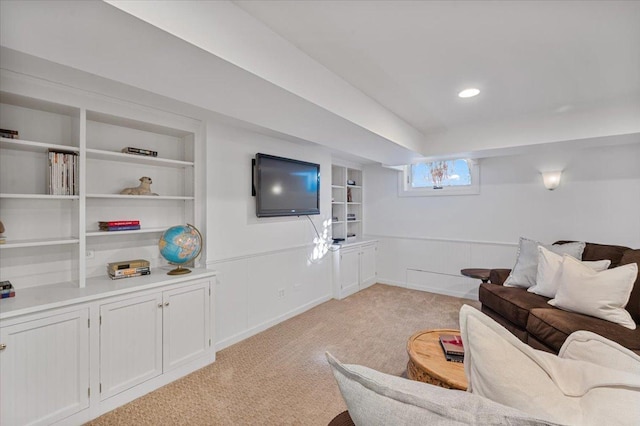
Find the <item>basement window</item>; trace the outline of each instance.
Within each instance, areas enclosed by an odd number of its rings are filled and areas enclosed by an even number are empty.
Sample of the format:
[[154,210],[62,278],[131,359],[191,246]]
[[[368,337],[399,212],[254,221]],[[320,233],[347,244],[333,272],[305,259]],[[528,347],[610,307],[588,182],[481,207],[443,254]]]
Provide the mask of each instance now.
[[449,195],[466,195],[479,194],[479,166],[477,161],[469,159],[453,159],[448,160],[425,162],[418,162],[404,167],[400,177],[400,196],[426,196]]

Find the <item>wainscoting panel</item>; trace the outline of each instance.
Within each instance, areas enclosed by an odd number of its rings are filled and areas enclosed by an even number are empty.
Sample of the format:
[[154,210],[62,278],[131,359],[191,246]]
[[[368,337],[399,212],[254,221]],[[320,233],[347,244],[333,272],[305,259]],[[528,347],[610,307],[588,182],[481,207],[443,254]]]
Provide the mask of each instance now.
[[303,246],[289,249],[250,255],[238,258],[207,262],[207,268],[218,271],[215,299],[216,351],[229,346],[309,309],[331,298],[331,255],[312,262],[309,257],[313,247]]
[[517,253],[517,244],[486,244],[478,243],[470,245],[470,262],[468,267],[487,268],[512,268],[515,264]]
[[248,321],[248,306],[247,302],[248,294],[248,259],[241,259],[236,261],[220,262],[208,267],[217,271],[214,297],[215,301],[215,310],[214,314],[215,322],[215,332],[214,337],[216,344],[216,349],[219,349],[217,343],[244,332],[249,328]]
[[403,253],[403,257],[406,261],[406,265],[407,269],[415,269],[428,271],[443,274],[447,274],[468,267],[470,260],[470,244],[446,241],[420,240],[409,240],[406,246],[407,250]]
[[460,276],[460,270],[466,268],[510,268],[514,264],[518,244],[512,243],[454,240],[373,235],[378,241],[378,282],[460,297],[477,299],[478,280]]
[[411,269],[407,269],[407,287],[413,289],[435,293],[476,300],[478,299],[478,292],[479,280],[470,280],[461,276],[456,276]]
[[[288,289],[288,284],[291,280],[292,270],[292,265],[286,265],[286,256],[281,253],[276,254],[266,255],[250,259],[248,263],[248,275],[249,291],[247,299],[248,309],[248,323],[251,328],[274,318],[278,317],[279,313],[286,313],[286,304],[285,299]],[[285,292],[281,297],[277,292]]]

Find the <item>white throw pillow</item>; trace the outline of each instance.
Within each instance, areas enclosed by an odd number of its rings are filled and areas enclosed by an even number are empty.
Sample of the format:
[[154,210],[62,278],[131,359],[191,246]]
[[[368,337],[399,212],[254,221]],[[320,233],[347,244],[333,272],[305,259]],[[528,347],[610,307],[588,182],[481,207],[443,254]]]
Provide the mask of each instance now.
[[460,326],[465,348],[464,366],[469,391],[510,407],[516,408],[538,417],[562,424],[591,425],[636,425],[640,414],[640,374],[635,374],[633,369],[614,369],[582,360],[564,359],[552,354],[534,349],[522,342],[503,327],[484,314],[466,304],[460,311]]
[[[547,297],[552,298],[556,295],[559,283],[559,278],[563,263],[563,256],[559,255],[548,250],[542,246],[538,246],[538,261],[536,283],[527,289],[527,291]],[[611,261],[607,259],[596,261],[582,261],[582,264],[588,266],[596,271],[602,271],[607,269],[610,265]]]
[[586,243],[582,242],[577,242],[553,245],[544,244],[537,241],[521,237],[519,241],[519,245],[516,263],[503,285],[509,287],[518,287],[527,288],[535,285],[537,272],[538,258],[538,252],[537,247],[542,246],[555,253],[560,254],[568,254],[577,259],[581,259]]
[[637,327],[629,312],[624,309],[628,302],[638,273],[638,265],[634,263],[603,271],[597,272],[573,258],[564,255],[562,271],[559,278],[559,285],[556,297],[547,302],[553,306],[569,311],[581,313],[616,323],[633,330]]

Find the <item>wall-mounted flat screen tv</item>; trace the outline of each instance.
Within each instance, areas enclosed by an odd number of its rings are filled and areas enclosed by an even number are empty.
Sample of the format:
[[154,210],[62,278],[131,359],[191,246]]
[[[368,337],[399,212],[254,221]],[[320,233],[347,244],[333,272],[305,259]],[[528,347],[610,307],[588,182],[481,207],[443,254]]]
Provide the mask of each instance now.
[[302,161],[258,153],[253,161],[254,183],[254,194],[256,198],[256,216],[261,217],[313,215],[320,213],[320,165]]

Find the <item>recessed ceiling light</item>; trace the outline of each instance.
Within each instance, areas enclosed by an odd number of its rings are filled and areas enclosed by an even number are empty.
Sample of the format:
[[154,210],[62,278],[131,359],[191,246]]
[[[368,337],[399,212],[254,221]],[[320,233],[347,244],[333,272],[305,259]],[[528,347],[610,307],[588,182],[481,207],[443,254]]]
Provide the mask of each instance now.
[[468,98],[473,97],[479,94],[480,92],[480,90],[475,88],[467,88],[469,89],[462,90],[458,95],[459,97],[464,98]]

